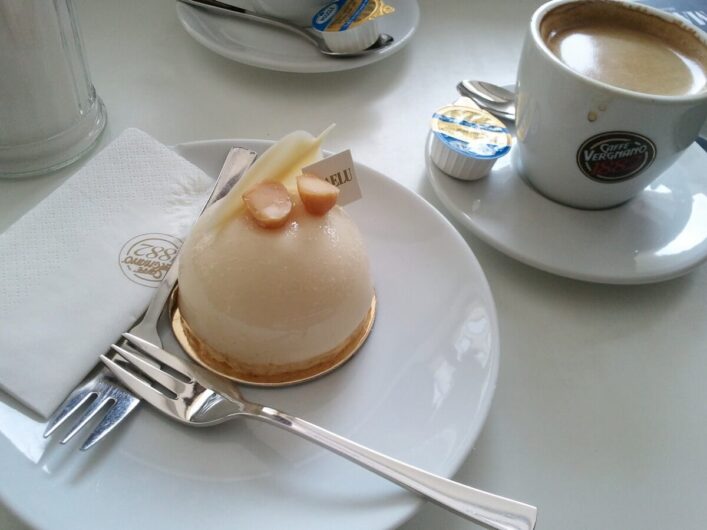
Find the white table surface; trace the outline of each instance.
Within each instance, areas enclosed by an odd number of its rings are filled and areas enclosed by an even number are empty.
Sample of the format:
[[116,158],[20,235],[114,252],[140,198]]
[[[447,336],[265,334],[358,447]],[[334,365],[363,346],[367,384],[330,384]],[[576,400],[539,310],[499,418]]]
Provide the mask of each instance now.
[[[538,530],[662,528],[701,529],[707,525],[707,353],[707,267],[701,267],[683,278],[655,285],[627,287],[603,286],[564,279],[521,265],[461,230],[487,274],[499,311],[502,355],[499,382],[491,412],[482,435],[455,479],[539,506]],[[139,127],[166,144],[214,138],[277,138],[296,128],[320,131],[332,122],[338,123],[326,146],[331,149],[351,148],[356,159],[392,176],[441,208],[425,178],[423,150],[430,112],[455,98],[455,83],[466,77],[505,83],[513,82],[525,26],[538,1],[421,0],[420,29],[407,49],[379,63],[350,72],[304,75],[271,72],[227,61],[197,44],[180,27],[172,0],[76,0],[94,83],[108,109],[109,120],[103,146],[127,127]],[[62,175],[19,181],[0,181],[0,231],[4,229],[61,183]],[[407,530],[468,528],[472,525],[427,504],[403,528]],[[0,529],[12,530],[26,527],[0,506]]]

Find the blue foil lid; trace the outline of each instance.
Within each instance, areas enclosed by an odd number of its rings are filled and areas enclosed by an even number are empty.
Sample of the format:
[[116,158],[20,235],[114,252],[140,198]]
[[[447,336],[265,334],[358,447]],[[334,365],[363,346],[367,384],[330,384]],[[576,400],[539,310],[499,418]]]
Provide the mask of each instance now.
[[[319,10],[314,16],[312,20],[312,26],[315,30],[322,31],[345,31],[353,24],[359,20],[368,5],[370,0],[334,0]],[[340,17],[336,17],[345,6],[347,9]]]
[[449,105],[441,108],[433,114],[430,126],[437,138],[454,151],[464,156],[485,159],[494,159],[505,155],[510,151],[512,139],[510,134],[505,125],[487,112],[463,106]]

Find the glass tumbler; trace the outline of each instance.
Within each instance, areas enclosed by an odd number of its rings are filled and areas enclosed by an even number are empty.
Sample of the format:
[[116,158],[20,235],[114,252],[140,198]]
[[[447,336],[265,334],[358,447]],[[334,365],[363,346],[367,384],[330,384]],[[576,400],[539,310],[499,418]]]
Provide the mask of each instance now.
[[0,177],[21,177],[45,173],[67,165],[81,157],[94,145],[106,125],[106,110],[91,82],[84,55],[76,14],[71,0],[0,0]]

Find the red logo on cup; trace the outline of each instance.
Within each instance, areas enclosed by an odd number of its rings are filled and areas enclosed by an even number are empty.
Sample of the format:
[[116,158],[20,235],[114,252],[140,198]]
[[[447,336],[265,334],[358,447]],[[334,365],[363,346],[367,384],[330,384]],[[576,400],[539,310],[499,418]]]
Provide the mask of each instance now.
[[580,169],[586,176],[595,181],[609,183],[624,181],[635,176],[652,164],[656,154],[656,146],[651,140],[644,136],[635,133],[620,131],[613,131],[599,134],[588,139],[580,147],[577,153],[577,163]]

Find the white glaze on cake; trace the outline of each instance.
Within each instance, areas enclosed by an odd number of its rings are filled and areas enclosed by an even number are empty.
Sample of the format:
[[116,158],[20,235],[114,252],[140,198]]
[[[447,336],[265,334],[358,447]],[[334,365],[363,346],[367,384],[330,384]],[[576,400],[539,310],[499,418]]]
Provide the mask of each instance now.
[[236,215],[222,223],[214,223],[212,218],[219,209],[208,210],[197,223],[181,251],[179,274],[179,307],[192,332],[228,362],[248,366],[250,370],[262,374],[280,373],[303,368],[323,355],[341,346],[360,326],[370,309],[373,293],[367,256],[361,235],[355,224],[341,207],[336,206],[324,216],[314,216],[306,212],[298,198],[294,198],[293,212],[284,227],[264,230],[248,214]]

